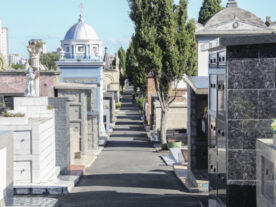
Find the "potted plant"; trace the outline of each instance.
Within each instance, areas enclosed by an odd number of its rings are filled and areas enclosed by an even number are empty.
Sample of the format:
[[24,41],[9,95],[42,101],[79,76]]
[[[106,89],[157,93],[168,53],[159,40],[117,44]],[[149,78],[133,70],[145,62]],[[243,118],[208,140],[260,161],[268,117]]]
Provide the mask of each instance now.
[[276,142],[276,119],[274,119],[271,125],[271,128],[273,132],[273,143],[275,146]]
[[173,148],[181,148],[182,146],[182,142],[174,139],[171,139],[170,141],[169,139],[167,145],[168,149]]

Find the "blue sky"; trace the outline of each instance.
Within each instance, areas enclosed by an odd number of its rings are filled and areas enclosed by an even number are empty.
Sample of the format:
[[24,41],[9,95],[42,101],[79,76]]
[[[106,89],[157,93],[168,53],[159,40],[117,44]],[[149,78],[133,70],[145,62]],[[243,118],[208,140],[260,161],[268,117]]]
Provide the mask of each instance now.
[[[11,54],[18,53],[25,57],[27,56],[26,48],[28,40],[35,38],[43,39],[47,44],[47,51],[53,51],[60,46],[60,40],[63,39],[66,32],[73,24],[77,22],[79,16],[80,10],[78,6],[82,2],[84,5],[84,15],[85,21],[93,27],[104,42],[104,45],[108,47],[110,53],[115,53],[120,46],[127,48],[129,41],[134,30],[133,24],[129,18],[129,10],[127,0],[1,0],[0,13],[0,18],[3,22],[3,26],[9,27],[9,49]],[[239,7],[252,12],[264,20],[266,16],[271,16],[272,20],[276,22],[276,15],[275,11],[276,5],[276,0],[237,0]],[[199,10],[203,0],[189,0],[189,18],[197,18]],[[222,5],[226,5],[227,0],[223,0]]]

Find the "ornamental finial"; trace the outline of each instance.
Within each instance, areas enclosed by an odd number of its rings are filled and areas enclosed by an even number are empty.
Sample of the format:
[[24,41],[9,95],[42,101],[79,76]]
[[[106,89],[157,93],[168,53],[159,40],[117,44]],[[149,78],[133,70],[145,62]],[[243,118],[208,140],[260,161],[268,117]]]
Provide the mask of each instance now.
[[237,8],[238,6],[236,1],[234,0],[228,0],[228,4],[227,2],[226,8]]

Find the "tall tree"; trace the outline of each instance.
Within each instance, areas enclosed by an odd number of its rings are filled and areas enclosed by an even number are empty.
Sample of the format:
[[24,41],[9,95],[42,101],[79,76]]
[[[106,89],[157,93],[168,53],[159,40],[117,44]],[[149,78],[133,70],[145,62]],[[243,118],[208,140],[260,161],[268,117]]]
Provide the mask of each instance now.
[[204,0],[201,8],[199,14],[198,22],[202,24],[205,24],[210,18],[223,9],[223,7],[221,5],[221,0]]
[[[175,100],[177,84],[183,77],[184,73],[195,74],[196,72],[194,57],[196,53],[196,44],[194,36],[195,32],[194,21],[187,22],[187,0],[180,0],[179,5],[174,5],[172,0],[129,0],[129,4],[131,9],[130,17],[135,22],[135,36],[138,42],[137,57],[140,66],[144,67],[146,72],[151,74],[153,78],[161,107],[161,139],[164,149],[167,143],[166,134],[167,129],[166,127],[169,105]],[[175,91],[173,97],[170,93],[173,81],[176,84]]]
[[139,87],[142,96],[145,94],[146,90],[147,73],[146,72],[144,67],[139,67],[139,63],[137,59],[137,53],[136,49],[137,49],[135,38],[134,35],[127,51],[126,58],[126,71],[128,80],[134,87],[134,88],[136,92]]
[[125,51],[121,46],[119,50],[118,49],[118,54],[120,62],[119,68],[120,70],[120,85],[122,90],[124,89],[126,77],[126,55]]

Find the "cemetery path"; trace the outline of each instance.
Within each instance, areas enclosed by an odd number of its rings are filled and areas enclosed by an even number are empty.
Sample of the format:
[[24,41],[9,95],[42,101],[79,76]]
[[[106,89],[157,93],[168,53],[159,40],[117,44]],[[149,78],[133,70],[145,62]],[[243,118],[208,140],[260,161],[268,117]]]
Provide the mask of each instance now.
[[72,193],[59,197],[61,207],[101,207],[199,207],[204,206],[207,201],[207,197],[195,194],[189,194],[174,174],[171,167],[165,166],[159,157],[161,155],[156,152],[151,143],[149,143],[143,126],[143,122],[139,119],[139,114],[137,106],[131,103],[131,93],[125,93],[122,102],[122,107],[117,120],[115,128],[106,147],[92,166],[87,169],[86,173]]

